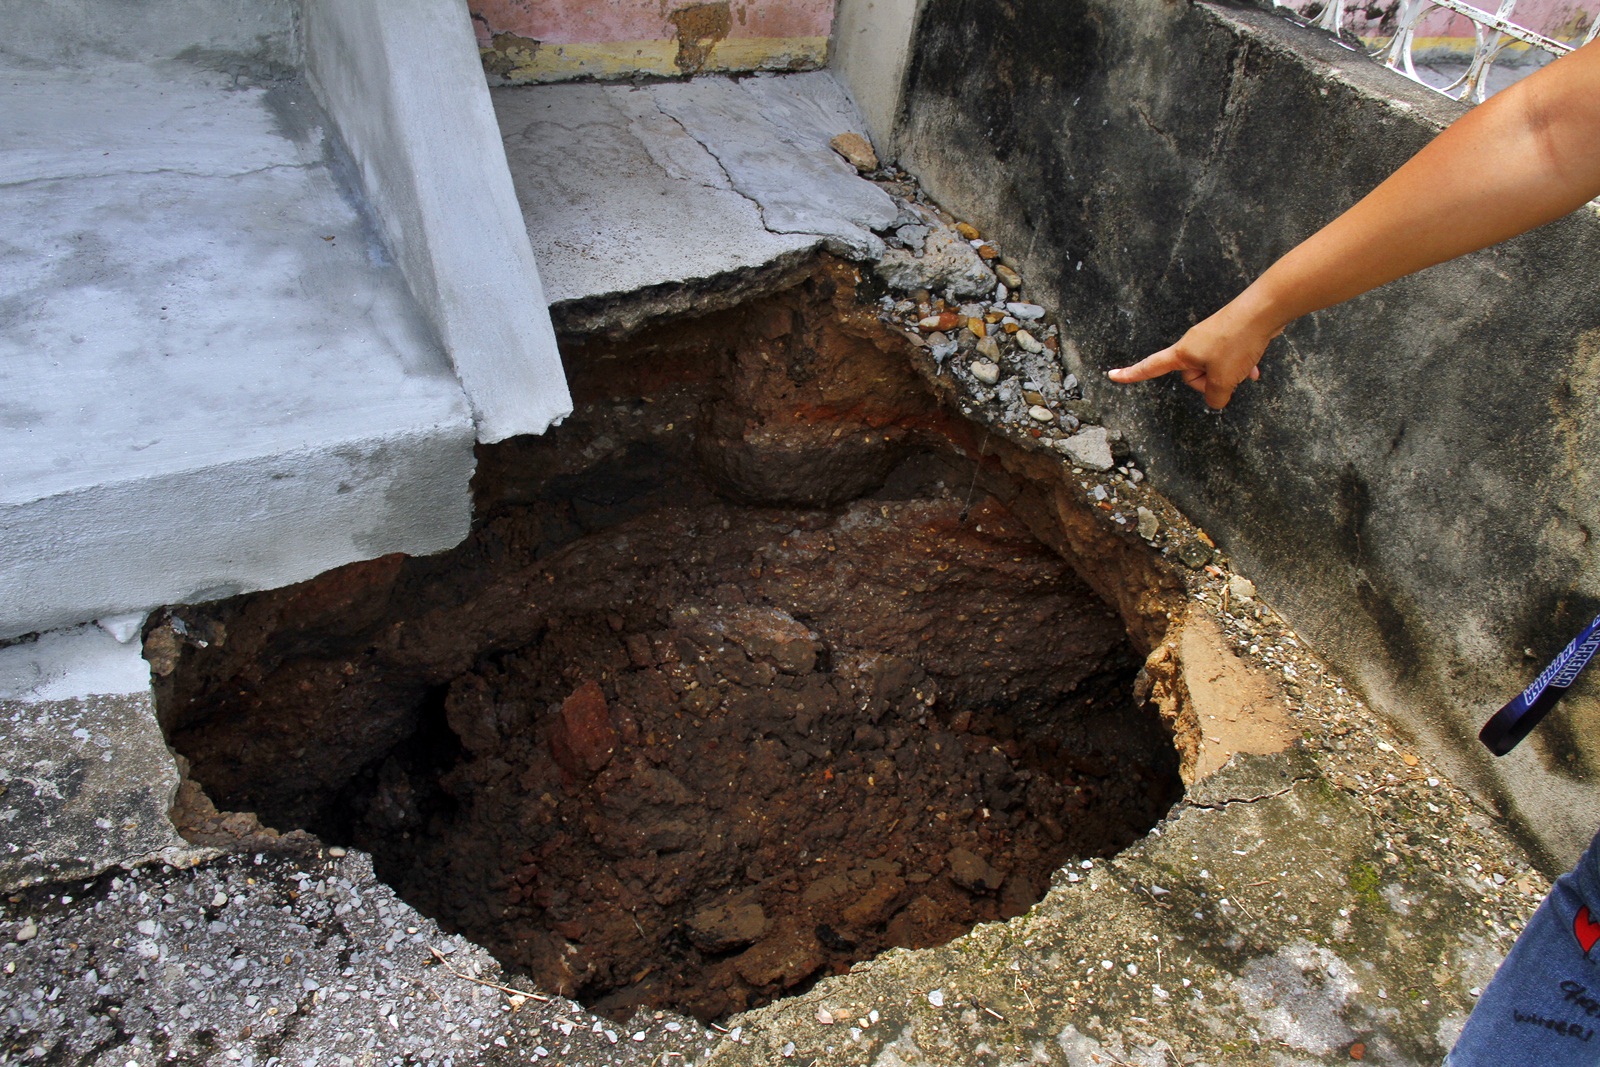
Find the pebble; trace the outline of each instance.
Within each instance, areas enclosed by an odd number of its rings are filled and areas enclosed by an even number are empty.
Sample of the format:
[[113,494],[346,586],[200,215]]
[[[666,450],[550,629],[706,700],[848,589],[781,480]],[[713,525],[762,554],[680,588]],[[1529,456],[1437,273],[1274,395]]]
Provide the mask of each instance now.
[[953,312],[946,312],[936,315],[929,316],[920,320],[918,325],[922,328],[939,331],[946,331],[954,328],[960,324],[961,320],[960,316]]
[[1010,290],[1014,291],[1020,288],[1022,284],[1022,280],[1019,274],[1008,266],[1001,264],[994,267],[995,272],[1003,284]]
[[1013,336],[1019,346],[1025,351],[1031,354],[1037,354],[1044,351],[1044,346],[1026,330],[1019,330]]
[[1204,545],[1197,541],[1187,541],[1177,549],[1177,556],[1183,564],[1193,569],[1199,569],[1209,563],[1212,556],[1212,550]]
[[327,855],[332,858],[344,858],[347,854],[347,850],[338,846],[332,846],[326,849]]
[[981,236],[980,232],[974,227],[968,223],[964,222],[958,222],[955,228],[962,238],[969,241],[978,240]]
[[1148,508],[1141,506],[1136,509],[1137,519],[1137,529],[1140,536],[1148,541],[1153,540],[1160,528],[1160,524],[1156,515]]
[[27,920],[16,932],[15,937],[18,942],[26,942],[31,940],[38,936],[39,931],[37,925],[31,920]]
[[1018,320],[1029,321],[1040,319],[1045,315],[1045,308],[1037,304],[1018,302],[1006,303],[1006,310]]
[[942,1007],[946,1001],[943,989],[936,989],[929,992],[927,995],[928,1002],[935,1007]]
[[876,170],[879,166],[879,160],[870,142],[860,134],[853,132],[846,132],[837,135],[830,140],[830,147],[859,171],[863,172]]
[[834,1018],[831,1012],[825,1008],[819,1008],[815,1015],[816,1021],[823,1025],[830,1025],[834,1022]]
[[981,339],[988,336],[988,326],[981,317],[976,316],[968,317],[967,324],[967,329],[976,337]]
[[1056,415],[1047,408],[1041,405],[1035,404],[1030,407],[1028,411],[1029,416],[1034,420],[1041,423],[1046,423],[1054,421]]
[[224,906],[228,903],[229,897],[225,892],[219,890],[214,895],[211,901],[212,908],[219,908]]
[[1000,375],[1000,369],[998,365],[989,361],[980,360],[970,364],[969,369],[973,376],[981,383],[992,386],[998,382]]
[[1114,458],[1111,451],[1108,431],[1104,427],[1090,426],[1069,437],[1056,442],[1055,448],[1079,466],[1098,471],[1109,471],[1114,465]]
[[978,354],[991,362],[998,363],[1001,353],[998,341],[992,337],[985,337],[978,342],[976,349]]
[[1230,578],[1228,586],[1229,592],[1233,598],[1241,600],[1249,600],[1254,598],[1256,594],[1256,589],[1253,582],[1241,576],[1235,575]]

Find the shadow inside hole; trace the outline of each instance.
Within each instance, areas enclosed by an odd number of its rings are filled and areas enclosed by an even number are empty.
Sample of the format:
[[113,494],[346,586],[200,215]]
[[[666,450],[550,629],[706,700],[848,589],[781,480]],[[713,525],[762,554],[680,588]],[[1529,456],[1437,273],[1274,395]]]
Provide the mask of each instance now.
[[[487,517],[463,546],[442,556],[356,564],[296,587],[181,611],[227,640],[187,652],[157,691],[168,735],[217,804],[371,851],[378,873],[416,908],[485,946],[512,970],[619,1019],[640,1008],[673,1007],[708,1020],[788,994],[886,948],[940,945],[981,922],[1018,916],[1044,895],[1052,872],[1071,857],[1114,854],[1143,835],[1181,795],[1176,752],[1157,715],[1130,695],[1140,660],[1116,614],[999,499],[960,451],[923,437],[871,454],[871,489],[853,500],[803,504],[738,499],[723,472],[745,485],[763,469],[726,440],[704,440],[724,414],[721,390],[693,382],[655,390],[647,400],[592,399],[546,437],[480,453],[480,484],[498,486]],[[790,449],[785,485],[804,477],[807,452]],[[807,427],[821,466],[838,457]]]

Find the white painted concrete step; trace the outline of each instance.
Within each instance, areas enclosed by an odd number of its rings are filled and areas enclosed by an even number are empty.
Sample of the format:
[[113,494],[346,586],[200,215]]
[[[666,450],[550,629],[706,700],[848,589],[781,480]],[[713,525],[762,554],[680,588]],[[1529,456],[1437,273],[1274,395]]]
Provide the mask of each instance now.
[[0,74],[0,332],[0,638],[111,614],[296,581],[338,564],[391,551],[430,552],[456,543],[467,529],[474,429],[466,400],[441,347],[334,165],[319,109],[295,82],[255,88],[178,61],[102,62],[77,70],[16,60]]

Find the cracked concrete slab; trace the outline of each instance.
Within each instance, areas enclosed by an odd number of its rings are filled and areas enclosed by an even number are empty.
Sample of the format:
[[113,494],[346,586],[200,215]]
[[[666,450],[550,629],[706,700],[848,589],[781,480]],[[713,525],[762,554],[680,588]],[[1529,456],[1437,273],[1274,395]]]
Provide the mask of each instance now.
[[253,86],[179,62],[102,62],[84,69],[20,65],[0,70],[7,117],[0,144],[0,274],[8,281],[0,301],[0,577],[0,636],[44,630],[118,612],[299,580],[338,564],[391,551],[432,552],[454,544],[467,530],[473,430],[465,399],[439,346],[338,171],[316,106],[292,81]]
[[788,271],[819,246],[847,249],[857,256],[881,253],[882,244],[870,228],[890,224],[898,211],[887,194],[861,178],[827,146],[833,134],[863,128],[847,96],[829,73],[748,78],[698,78],[688,82],[642,86],[571,84],[496,89],[492,92],[516,189],[557,326],[571,333],[631,328],[649,316],[730,305]]
[[833,136],[847,131],[860,133],[864,127],[845,91],[829,73],[817,72],[776,77],[768,76],[740,80],[708,79],[662,84],[652,90],[662,110],[674,117],[717,158],[735,189],[758,205],[766,228],[776,233],[819,234],[828,250],[851,259],[876,259],[885,252],[883,241],[870,231],[890,226],[899,210],[887,193],[860,178],[827,144]]

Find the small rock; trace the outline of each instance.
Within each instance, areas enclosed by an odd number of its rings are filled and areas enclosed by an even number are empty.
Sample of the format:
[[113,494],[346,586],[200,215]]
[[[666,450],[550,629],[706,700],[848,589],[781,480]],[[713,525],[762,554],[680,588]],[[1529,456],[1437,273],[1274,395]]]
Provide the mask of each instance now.
[[1030,321],[1041,319],[1045,313],[1045,309],[1041,306],[1036,304],[1019,302],[1006,303],[1006,310],[1013,316],[1019,320]]
[[859,133],[846,132],[837,135],[830,140],[830,147],[859,171],[864,172],[876,170],[880,164],[873,148],[869,141]]
[[1107,430],[1103,427],[1090,425],[1058,444],[1058,449],[1071,458],[1076,465],[1097,471],[1108,471],[1115,465]]
[[1046,405],[1046,399],[1043,394],[1034,389],[1024,388],[1023,393],[1023,397],[1024,401],[1031,405]]
[[971,374],[981,383],[992,386],[998,382],[1000,375],[1000,367],[993,362],[981,360],[972,363],[969,367]]
[[986,336],[977,343],[976,350],[978,354],[993,363],[998,363],[1001,353],[998,341],[994,338]]
[[1054,421],[1056,415],[1047,408],[1041,405],[1035,404],[1030,407],[1028,411],[1029,416],[1034,420],[1041,423],[1048,423]]
[[1148,541],[1153,540],[1160,528],[1160,524],[1156,515],[1148,508],[1141,506],[1136,509],[1137,519],[1137,529],[1140,536]]
[[937,315],[929,316],[920,320],[918,324],[921,328],[942,332],[956,328],[961,322],[961,317],[953,312],[945,312]]
[[909,224],[898,227],[895,232],[896,237],[903,246],[916,254],[920,254],[931,231],[930,227],[919,224]]
[[957,298],[985,297],[994,290],[997,280],[975,251],[949,229],[940,227],[930,232],[920,257],[902,249],[888,249],[872,270],[889,288],[907,292],[923,289],[934,291],[948,290]]
[[834,1022],[834,1018],[832,1014],[827,1008],[823,1007],[818,1009],[815,1015],[817,1022],[823,1025],[830,1025]]
[[930,1004],[935,1007],[943,1007],[945,1000],[944,991],[941,989],[934,989],[927,994],[927,999]]
[[723,952],[755,942],[766,930],[768,921],[763,909],[757,904],[720,905],[700,910],[689,919],[688,930],[691,939],[703,949],[713,952]]
[[220,908],[224,906],[228,903],[229,897],[225,892],[218,890],[214,895],[211,901],[211,907],[216,908]]
[[1014,292],[1022,286],[1022,279],[1018,273],[1004,264],[994,265],[994,271],[1007,288]]
[[39,931],[35,922],[29,919],[18,928],[15,934],[15,938],[17,942],[26,942],[31,940],[38,936]]
[[331,858],[342,858],[347,855],[347,850],[338,846],[332,846],[326,849],[326,854]]
[[977,316],[972,316],[967,319],[966,328],[977,338],[984,338],[988,336],[988,326],[982,318]]
[[986,244],[982,244],[977,248],[977,252],[980,258],[986,262],[998,259],[1000,254],[992,245]]
[[976,228],[965,222],[958,222],[955,227],[957,232],[964,240],[971,241],[980,239],[981,235]]
[[1000,886],[1005,876],[974,853],[966,849],[958,848],[950,851],[946,857],[951,879],[968,891],[995,890]]
[[548,741],[552,757],[568,773],[581,776],[594,774],[610,762],[618,740],[618,733],[612,724],[605,696],[598,682],[591,679],[581,684],[562,704]]
[[1038,354],[1044,350],[1043,345],[1026,330],[1020,330],[1013,335],[1019,347],[1031,354]]
[[1177,549],[1177,556],[1183,564],[1193,569],[1200,569],[1210,562],[1212,555],[1212,550],[1197,541],[1192,540],[1186,542]]
[[1256,589],[1252,581],[1237,575],[1230,577],[1228,586],[1229,592],[1232,597],[1239,600],[1249,600],[1254,598],[1256,594]]

